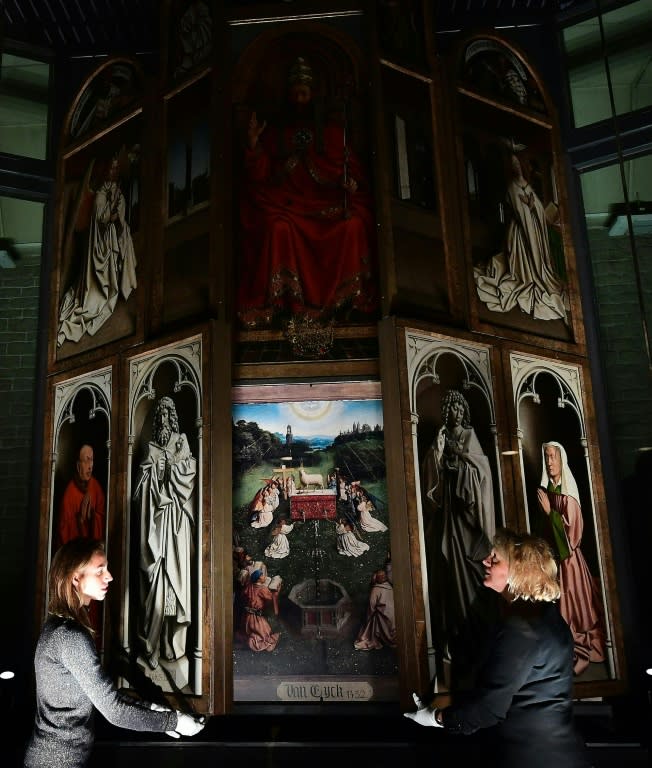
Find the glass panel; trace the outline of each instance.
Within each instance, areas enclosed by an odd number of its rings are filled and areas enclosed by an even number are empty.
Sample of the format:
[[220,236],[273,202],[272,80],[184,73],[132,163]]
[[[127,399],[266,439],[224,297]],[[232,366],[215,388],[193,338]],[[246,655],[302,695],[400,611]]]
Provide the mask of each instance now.
[[170,100],[168,110],[168,218],[172,218],[192,212],[198,206],[208,203],[210,191],[210,133],[208,117],[206,111],[210,103],[209,80],[205,78],[199,83],[190,87]]
[[606,14],[603,18],[608,57],[616,110],[616,114],[622,114],[640,109],[652,104],[652,58],[651,54],[652,26],[652,4],[647,0],[640,0],[634,3]]
[[50,70],[49,64],[4,53],[0,59],[0,152],[43,160],[46,156],[47,146],[48,93]]
[[[605,14],[603,18],[605,49],[609,64],[616,114],[622,114],[652,105],[652,68],[649,43],[652,32],[652,6],[648,0],[638,0],[633,3]],[[611,117],[612,112],[598,16],[562,30],[563,42],[567,57],[567,66],[575,126],[580,127]]]
[[[45,204],[0,196],[0,428],[3,438],[3,449],[0,453],[0,519],[2,523],[3,555],[0,559],[0,604],[14,616],[23,616],[25,596],[14,586],[25,575],[25,544],[29,490],[35,481],[31,474],[33,413],[41,264],[41,245]],[[21,632],[6,638],[2,648],[18,650]]]
[[435,180],[434,149],[430,113],[422,107],[430,103],[429,87],[427,83],[402,74],[393,69],[385,67],[382,72],[388,134],[391,138],[392,164],[392,195],[399,200],[409,202],[424,209],[435,211],[437,207]]
[[652,154],[623,163],[624,174],[631,203],[630,210],[634,236],[635,254],[630,240],[619,167],[615,165],[586,173],[581,176],[597,310],[601,352],[607,389],[608,408],[619,475],[623,479],[632,474],[641,452],[649,448],[652,431],[652,381],[649,375],[646,339],[652,320],[652,205],[648,201],[652,200]]
[[593,18],[563,30],[563,41],[567,57],[567,68],[575,127],[580,127],[609,117],[611,113],[605,65],[600,53],[600,29],[598,19]]

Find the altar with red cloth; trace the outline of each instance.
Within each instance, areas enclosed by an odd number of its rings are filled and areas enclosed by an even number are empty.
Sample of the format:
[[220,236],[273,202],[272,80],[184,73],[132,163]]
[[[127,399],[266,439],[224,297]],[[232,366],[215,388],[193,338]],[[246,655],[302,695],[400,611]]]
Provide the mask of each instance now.
[[328,489],[309,492],[300,492],[295,494],[290,497],[290,512],[292,520],[308,520],[315,519],[336,520],[337,516],[336,503],[336,491]]

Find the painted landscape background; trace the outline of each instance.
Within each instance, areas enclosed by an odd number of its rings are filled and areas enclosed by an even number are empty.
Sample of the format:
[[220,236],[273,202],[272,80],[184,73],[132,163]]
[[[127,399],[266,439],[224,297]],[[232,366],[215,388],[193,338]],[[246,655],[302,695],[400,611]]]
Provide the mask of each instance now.
[[[397,694],[397,670],[394,650],[386,647],[372,651],[355,651],[353,643],[366,617],[371,575],[390,561],[389,531],[367,533],[354,525],[355,535],[370,546],[359,558],[339,555],[334,520],[298,520],[288,535],[290,554],[282,559],[265,558],[265,549],[270,542],[272,527],[281,516],[290,519],[290,500],[281,499],[272,523],[264,528],[252,528],[250,504],[258,491],[274,476],[280,476],[282,464],[293,473],[297,487],[301,489],[299,469],[335,478],[357,482],[374,504],[373,516],[387,525],[384,443],[381,400],[297,403],[238,404],[233,407],[233,458],[234,464],[233,511],[234,547],[242,547],[256,560],[265,561],[270,576],[280,575],[284,583],[279,596],[279,615],[274,617],[271,605],[265,614],[274,631],[282,634],[273,652],[251,652],[242,634],[234,627],[234,683],[236,700],[258,698],[276,701],[278,685],[285,680],[325,678],[366,680],[370,685],[373,699],[394,699]],[[304,617],[288,596],[293,586],[307,581],[327,579],[341,586],[350,599],[349,618],[335,637],[303,629]],[[350,519],[356,513],[349,502],[338,500],[336,516]],[[238,588],[234,569],[234,598]]]

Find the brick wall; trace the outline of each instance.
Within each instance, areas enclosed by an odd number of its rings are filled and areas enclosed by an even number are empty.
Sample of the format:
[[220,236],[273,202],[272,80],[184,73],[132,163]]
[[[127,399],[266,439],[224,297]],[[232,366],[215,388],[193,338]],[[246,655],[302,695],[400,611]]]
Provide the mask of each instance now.
[[[629,237],[609,237],[604,231],[590,230],[589,235],[590,257],[594,276],[595,296],[599,325],[602,366],[604,370],[609,406],[608,416],[619,478],[623,480],[633,474],[642,447],[652,445],[652,372],[648,366],[642,323],[642,316],[634,273]],[[636,244],[641,270],[642,286],[648,321],[652,325],[652,236],[638,236]]]
[[0,603],[5,616],[22,616],[25,596],[21,586],[25,579],[25,539],[27,527],[27,508],[30,483],[40,480],[28,476],[30,466],[32,441],[39,289],[41,265],[40,255],[23,255],[15,269],[0,269],[0,388],[0,514]]

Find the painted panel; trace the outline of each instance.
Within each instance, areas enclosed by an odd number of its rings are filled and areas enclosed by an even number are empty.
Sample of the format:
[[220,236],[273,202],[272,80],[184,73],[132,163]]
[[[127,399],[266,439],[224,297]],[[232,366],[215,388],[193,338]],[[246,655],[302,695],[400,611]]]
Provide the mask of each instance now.
[[375,397],[351,394],[347,399],[306,400],[314,393],[310,385],[292,387],[291,400],[285,387],[268,386],[260,399],[260,388],[241,388],[233,409],[234,434],[233,545],[234,583],[234,701],[328,702],[393,701],[398,700],[398,677],[386,486],[382,403],[378,386]]
[[606,564],[597,522],[596,496],[597,468],[591,462],[583,393],[582,371],[578,366],[511,352],[510,359],[519,444],[519,456],[528,528],[548,541],[556,554],[562,591],[560,610],[572,629],[575,643],[574,673],[578,681],[605,680],[614,676],[614,658],[605,582]]
[[128,578],[125,585],[122,647],[138,670],[166,692],[201,694],[203,655],[202,557],[202,482],[203,444],[202,421],[202,337],[195,337],[129,359],[128,453],[128,495],[130,506],[126,551]]

